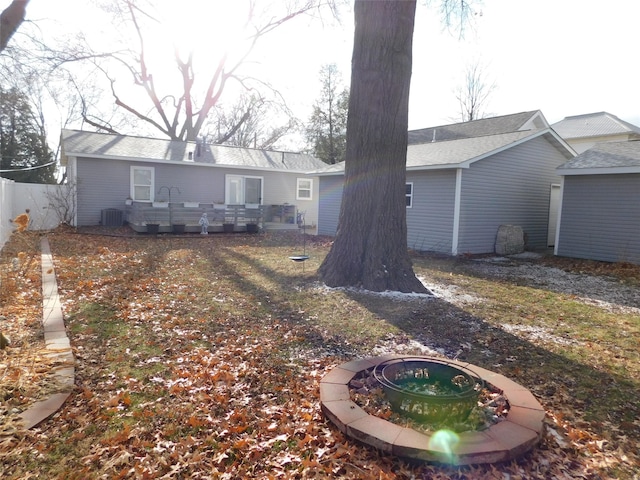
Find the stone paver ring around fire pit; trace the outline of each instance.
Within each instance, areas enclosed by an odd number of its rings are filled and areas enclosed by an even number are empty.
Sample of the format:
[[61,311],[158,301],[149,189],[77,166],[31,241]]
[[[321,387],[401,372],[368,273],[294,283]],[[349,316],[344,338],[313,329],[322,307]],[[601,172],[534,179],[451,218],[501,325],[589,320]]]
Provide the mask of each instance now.
[[[323,412],[342,432],[351,437],[387,453],[425,461],[461,465],[502,462],[513,459],[525,453],[538,443],[542,435],[545,411],[528,389],[499,374],[468,363],[448,360],[448,363],[471,370],[485,382],[497,388],[507,400],[510,406],[506,419],[482,431],[468,431],[457,434],[446,434],[442,431],[427,435],[368,414],[350,399],[349,383],[360,374],[371,370],[383,362],[407,357],[400,355],[390,355],[356,360],[337,366],[320,380],[320,399]],[[443,360],[427,356],[421,358],[437,361]]]

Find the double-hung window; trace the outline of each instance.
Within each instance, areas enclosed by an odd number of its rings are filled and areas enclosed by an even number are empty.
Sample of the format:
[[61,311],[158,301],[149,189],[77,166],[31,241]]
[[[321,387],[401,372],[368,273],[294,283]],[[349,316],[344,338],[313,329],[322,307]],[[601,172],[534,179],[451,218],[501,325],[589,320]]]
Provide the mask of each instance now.
[[297,178],[297,188],[296,190],[297,194],[296,196],[297,200],[312,200],[312,192],[313,180],[305,178]]
[[405,194],[406,208],[412,208],[413,194],[413,183],[406,183],[405,190]]
[[131,166],[130,173],[130,194],[132,199],[136,201],[154,201],[154,168],[152,167]]

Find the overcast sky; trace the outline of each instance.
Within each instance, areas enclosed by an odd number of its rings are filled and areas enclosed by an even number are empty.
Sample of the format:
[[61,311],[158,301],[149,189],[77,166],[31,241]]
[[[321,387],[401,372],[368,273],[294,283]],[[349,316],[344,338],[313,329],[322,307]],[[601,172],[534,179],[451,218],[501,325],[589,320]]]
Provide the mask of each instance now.
[[[487,83],[495,83],[495,88],[484,108],[485,113],[500,115],[540,109],[551,124],[567,116],[605,111],[640,126],[640,104],[637,93],[640,82],[640,71],[637,58],[640,0],[484,0],[478,9],[474,25],[467,29],[464,38],[444,30],[437,10],[424,5],[424,0],[419,0],[416,18],[409,126],[414,129],[451,123],[461,117],[454,90],[464,82],[464,71],[473,61],[483,65]],[[353,14],[349,1],[339,24],[326,15],[324,23],[306,18],[295,19],[272,33],[268,41],[261,44],[255,64],[285,96],[294,111],[302,120],[306,120],[319,93],[318,71],[323,63],[337,63],[348,85],[353,37]],[[31,0],[28,10],[29,18],[60,17],[70,26],[91,28],[91,17],[74,13],[86,0]],[[202,0],[196,18],[216,18],[239,0]],[[0,7],[5,7],[9,0],[0,0]]]
[[[460,40],[455,33],[444,31],[438,12],[419,1],[416,18],[409,126],[413,129],[446,124],[459,117],[459,106],[454,93],[455,88],[463,83],[465,68],[477,60],[483,65],[488,83],[495,83],[495,88],[485,108],[485,112],[500,115],[540,109],[551,124],[568,116],[605,111],[640,126],[640,101],[638,97],[640,78],[637,51],[639,36],[640,0],[484,0],[473,25]],[[323,52],[324,40],[318,40],[307,60],[335,57],[348,81],[353,31],[353,17],[345,15],[342,28],[335,28],[329,52]],[[338,55],[338,48],[345,50]]]

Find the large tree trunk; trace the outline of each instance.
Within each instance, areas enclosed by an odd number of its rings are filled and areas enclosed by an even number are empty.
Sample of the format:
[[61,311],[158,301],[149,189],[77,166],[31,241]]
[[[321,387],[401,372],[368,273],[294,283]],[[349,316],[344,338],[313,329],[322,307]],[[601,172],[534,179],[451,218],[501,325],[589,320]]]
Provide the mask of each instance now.
[[10,39],[23,21],[26,13],[26,6],[30,0],[13,0],[11,4],[0,13],[0,51],[5,49]]
[[337,233],[333,246],[319,270],[322,279],[328,286],[356,286],[375,291],[427,292],[426,288],[415,276],[407,248],[405,189],[408,124],[408,102],[412,63],[412,41],[416,1],[378,1],[356,0],[355,5],[355,33],[347,130],[345,181]]

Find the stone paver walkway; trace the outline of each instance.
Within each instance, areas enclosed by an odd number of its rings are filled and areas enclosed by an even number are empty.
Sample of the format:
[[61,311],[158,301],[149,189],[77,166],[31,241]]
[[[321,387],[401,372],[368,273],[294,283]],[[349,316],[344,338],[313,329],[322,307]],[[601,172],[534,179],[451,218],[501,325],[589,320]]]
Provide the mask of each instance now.
[[60,393],[53,394],[46,399],[35,403],[29,408],[20,414],[25,429],[29,429],[37,425],[55,413],[69,397],[74,386],[75,376],[75,360],[65,328],[61,305],[59,299],[54,267],[49,244],[47,238],[42,238],[41,243],[41,260],[43,305],[42,320],[44,332],[46,355],[52,358],[59,366],[55,368],[53,381],[59,388]]

